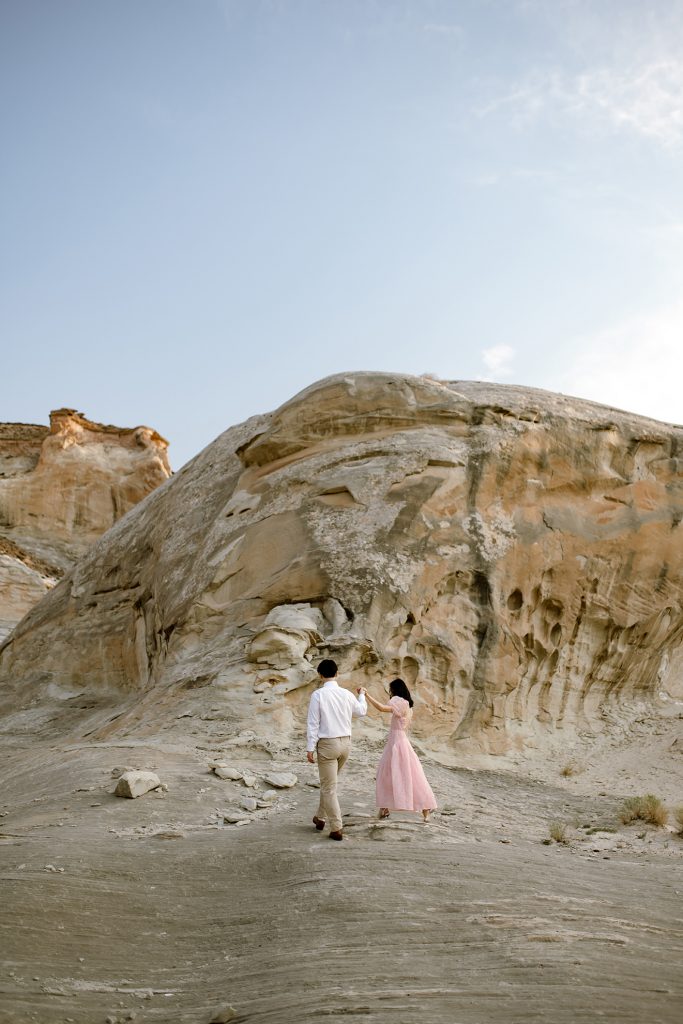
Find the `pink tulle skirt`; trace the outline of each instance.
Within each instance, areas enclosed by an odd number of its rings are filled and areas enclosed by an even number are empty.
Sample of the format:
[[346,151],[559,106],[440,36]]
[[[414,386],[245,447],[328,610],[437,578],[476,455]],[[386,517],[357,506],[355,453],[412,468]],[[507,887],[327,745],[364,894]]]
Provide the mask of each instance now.
[[436,809],[437,805],[434,795],[427,781],[421,764],[405,732],[400,729],[392,728],[389,733],[386,744],[377,768],[376,785],[376,806],[397,810],[419,811]]

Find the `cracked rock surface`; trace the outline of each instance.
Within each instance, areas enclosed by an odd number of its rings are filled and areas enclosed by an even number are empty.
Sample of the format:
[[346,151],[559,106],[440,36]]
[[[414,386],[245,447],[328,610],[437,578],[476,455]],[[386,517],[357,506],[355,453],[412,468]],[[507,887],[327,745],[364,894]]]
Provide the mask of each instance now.
[[545,743],[557,732],[593,735],[630,700],[654,701],[683,694],[683,429],[598,405],[528,388],[374,373],[354,373],[325,378],[274,412],[233,427],[118,522],[20,624],[0,652],[0,676],[7,711],[30,696],[75,695],[117,703],[119,719],[100,736],[136,724],[143,730],[179,713],[188,694],[225,692],[242,723],[263,737],[299,734],[319,657],[334,657],[356,685],[380,686],[397,674],[408,682],[422,711],[415,731],[432,750],[503,753]]

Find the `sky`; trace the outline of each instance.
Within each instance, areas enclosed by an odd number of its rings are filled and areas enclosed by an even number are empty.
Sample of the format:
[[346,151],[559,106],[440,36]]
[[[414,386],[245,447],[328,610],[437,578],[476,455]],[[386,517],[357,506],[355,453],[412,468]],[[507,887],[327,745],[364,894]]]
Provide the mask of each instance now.
[[683,0],[184,0],[0,0],[0,421],[46,423],[50,409],[70,406],[103,423],[152,426],[169,440],[171,464],[177,469],[231,424],[274,408],[317,379],[342,371],[381,370],[528,385],[582,397],[672,422],[683,423]]

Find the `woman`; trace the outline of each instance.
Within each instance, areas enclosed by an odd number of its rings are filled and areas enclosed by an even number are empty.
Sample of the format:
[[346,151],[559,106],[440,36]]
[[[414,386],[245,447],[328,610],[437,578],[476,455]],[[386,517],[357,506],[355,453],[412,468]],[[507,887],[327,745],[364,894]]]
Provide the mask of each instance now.
[[383,704],[375,700],[364,688],[360,688],[359,693],[364,692],[368,700],[378,711],[392,714],[391,722],[386,744],[377,768],[376,785],[376,798],[380,818],[387,818],[391,810],[421,811],[425,822],[429,821],[429,814],[437,805],[434,795],[427,781],[421,764],[406,734],[411,722],[413,702],[408,688],[402,679],[394,679],[389,686],[391,696],[388,704]]

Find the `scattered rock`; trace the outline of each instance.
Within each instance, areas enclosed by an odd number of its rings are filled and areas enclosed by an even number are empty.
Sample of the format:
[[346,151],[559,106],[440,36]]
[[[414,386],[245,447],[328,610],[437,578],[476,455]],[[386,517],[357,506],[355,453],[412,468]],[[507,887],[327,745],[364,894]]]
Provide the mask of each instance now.
[[218,777],[225,780],[237,781],[243,779],[243,774],[240,770],[236,768],[221,762],[214,762],[209,765],[210,768],[214,773]]
[[120,777],[114,793],[118,797],[136,798],[150,791],[162,787],[162,782],[154,772],[133,770],[127,771]]
[[112,777],[118,778],[125,773],[134,771],[138,770],[131,766],[117,766],[112,769],[111,772]]
[[246,810],[251,811],[256,810],[258,805],[256,799],[249,797],[243,797],[240,802],[240,806]]
[[245,771],[242,775],[242,780],[245,786],[251,788],[255,786],[257,782],[257,777],[251,773]]
[[290,788],[296,785],[298,781],[297,776],[292,773],[284,772],[272,772],[263,776],[265,782],[276,788]]
[[228,1024],[237,1017],[237,1012],[232,1006],[227,1005],[217,1010],[211,1019],[210,1024]]
[[245,817],[243,814],[226,812],[223,816],[224,823],[232,825],[243,825],[249,823],[250,819]]

